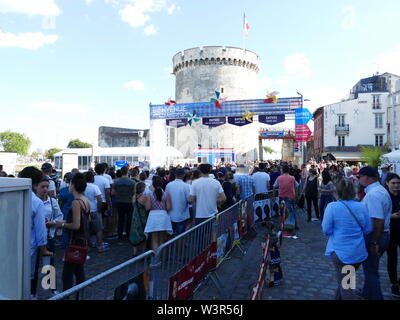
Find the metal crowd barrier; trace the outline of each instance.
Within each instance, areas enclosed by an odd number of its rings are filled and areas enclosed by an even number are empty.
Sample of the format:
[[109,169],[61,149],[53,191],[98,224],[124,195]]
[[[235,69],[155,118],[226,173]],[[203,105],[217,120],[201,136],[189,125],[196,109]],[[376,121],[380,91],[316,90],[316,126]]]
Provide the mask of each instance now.
[[[218,238],[229,230],[240,220],[245,235],[251,230],[254,224],[254,212],[253,208],[254,194],[229,208],[181,234],[163,244],[155,251],[149,251],[143,254],[102,273],[80,284],[53,297],[48,300],[60,300],[72,298],[83,300],[109,300],[114,298],[115,289],[146,272],[149,281],[147,299],[164,300],[168,299],[169,279],[210,247]],[[223,252],[223,257],[213,271],[228,257],[232,249],[236,246],[244,253],[238,242],[242,239],[241,235],[238,239],[230,239],[231,243],[230,251]],[[216,274],[211,278],[218,288],[222,286]]]
[[154,260],[151,266],[153,277],[153,299],[158,300],[164,300],[168,299],[168,292],[169,278],[185,266],[207,248],[214,241],[215,225],[215,217],[211,217],[211,218],[192,228],[163,244],[156,250]]
[[114,299],[115,289],[124,284],[150,270],[151,261],[154,256],[154,251],[148,251],[121,264],[102,273],[51,298],[48,300],[63,300],[71,298],[78,300],[110,300]]

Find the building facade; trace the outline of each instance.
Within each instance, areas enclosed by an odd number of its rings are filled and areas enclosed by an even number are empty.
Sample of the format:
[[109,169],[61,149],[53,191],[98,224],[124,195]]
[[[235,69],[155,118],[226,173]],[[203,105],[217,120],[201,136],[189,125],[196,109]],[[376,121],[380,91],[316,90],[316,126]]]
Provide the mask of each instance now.
[[316,117],[315,130],[317,130],[315,134],[316,138],[315,149],[321,152],[321,157],[327,157],[332,159],[348,161],[359,161],[361,158],[361,146],[376,146],[383,147],[388,141],[390,144],[390,132],[394,135],[394,125],[391,131],[390,126],[390,117],[388,117],[388,109],[390,112],[390,98],[396,87],[396,82],[400,77],[390,73],[386,73],[368,78],[362,79],[354,86],[347,100],[325,106],[317,110],[314,114]]
[[134,129],[111,127],[101,126],[100,128],[99,126],[98,143],[99,147],[104,148],[127,147],[142,147],[149,146],[150,142],[149,133],[149,129]]
[[390,146],[392,150],[398,150],[400,147],[400,132],[399,128],[400,122],[400,80],[397,80],[395,86],[394,90],[389,96],[389,105],[387,114],[388,122],[388,141],[390,142]]

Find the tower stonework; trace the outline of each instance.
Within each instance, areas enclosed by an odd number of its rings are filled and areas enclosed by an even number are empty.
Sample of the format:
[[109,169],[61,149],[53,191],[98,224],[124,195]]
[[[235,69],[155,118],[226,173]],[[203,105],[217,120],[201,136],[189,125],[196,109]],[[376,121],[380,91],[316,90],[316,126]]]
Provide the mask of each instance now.
[[178,53],[173,58],[173,72],[176,76],[175,97],[178,103],[200,102],[207,101],[214,95],[214,90],[223,91],[222,95],[228,97],[229,100],[250,99],[256,97],[257,85],[257,75],[259,71],[259,57],[253,52],[239,48],[232,47],[212,46],[188,49]]
[[[206,46],[184,50],[173,57],[173,73],[176,77],[175,94],[175,99],[178,103],[209,102],[211,98],[215,96],[215,91],[220,91],[221,95],[229,100],[257,99],[257,89],[259,66],[259,58],[255,53],[241,48],[217,46]],[[167,128],[167,143],[182,152],[185,158],[194,158],[194,150],[200,145],[204,148],[234,148],[237,162],[252,161],[258,159],[258,123],[254,123],[241,127],[226,124],[215,128],[204,127],[200,122],[189,126],[178,128]]]

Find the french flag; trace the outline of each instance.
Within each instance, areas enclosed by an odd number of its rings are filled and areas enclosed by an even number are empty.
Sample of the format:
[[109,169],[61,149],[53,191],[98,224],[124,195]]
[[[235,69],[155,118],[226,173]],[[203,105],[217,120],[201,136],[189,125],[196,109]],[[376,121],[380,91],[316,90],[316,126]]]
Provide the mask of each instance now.
[[243,21],[243,35],[244,37],[248,37],[250,26],[245,15],[245,14],[244,12]]

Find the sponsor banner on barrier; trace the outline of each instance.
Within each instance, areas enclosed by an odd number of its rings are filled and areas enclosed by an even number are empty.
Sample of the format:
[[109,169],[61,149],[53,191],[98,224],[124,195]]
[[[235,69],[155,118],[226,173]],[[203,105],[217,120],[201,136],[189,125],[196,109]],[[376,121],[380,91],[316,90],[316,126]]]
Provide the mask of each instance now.
[[191,297],[196,286],[211,270],[216,268],[217,262],[217,243],[213,242],[210,246],[191,261],[183,268],[175,274],[169,279],[169,291],[168,300],[187,300]]
[[188,300],[192,296],[195,284],[194,279],[194,269],[193,264],[188,264],[175,274],[169,278],[169,300]]
[[264,199],[266,200],[262,200],[254,201],[253,203],[254,213],[254,217],[255,221],[260,220],[260,219],[263,220],[267,218],[267,213],[269,216],[270,212],[270,200],[268,199]]
[[226,124],[226,117],[212,117],[208,118],[202,118],[202,124],[211,127],[217,127],[221,125]]
[[220,235],[217,239],[217,265],[220,264],[220,263],[223,259],[227,250],[226,251],[228,238],[229,237],[228,233],[227,233]]

